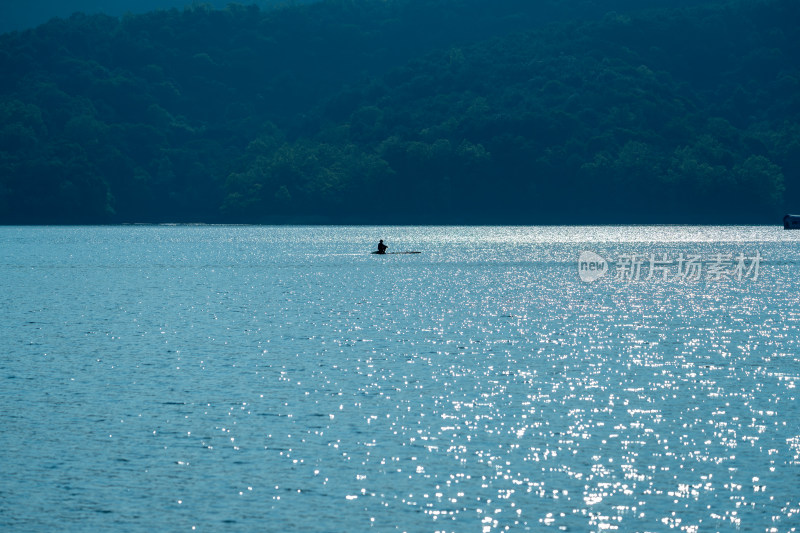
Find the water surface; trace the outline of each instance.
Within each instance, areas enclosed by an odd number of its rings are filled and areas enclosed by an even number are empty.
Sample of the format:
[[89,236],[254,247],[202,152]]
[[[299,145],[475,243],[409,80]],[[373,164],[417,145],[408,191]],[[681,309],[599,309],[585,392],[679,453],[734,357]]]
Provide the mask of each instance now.
[[[617,226],[599,227],[332,227],[130,226],[126,227],[0,227],[0,454],[0,527],[13,530],[218,531],[667,531],[789,531],[800,523],[800,418],[796,389],[800,376],[800,233],[773,227]],[[650,255],[674,261],[683,254],[699,256],[706,269],[698,280],[646,276]],[[761,257],[758,275],[708,277],[714,257]],[[608,275],[591,284],[580,281],[577,259],[582,251],[594,251],[611,265]],[[614,268],[625,255],[642,256],[644,270],[639,280],[615,279]],[[394,251],[419,250],[419,255],[374,256],[368,253],[382,237]]]

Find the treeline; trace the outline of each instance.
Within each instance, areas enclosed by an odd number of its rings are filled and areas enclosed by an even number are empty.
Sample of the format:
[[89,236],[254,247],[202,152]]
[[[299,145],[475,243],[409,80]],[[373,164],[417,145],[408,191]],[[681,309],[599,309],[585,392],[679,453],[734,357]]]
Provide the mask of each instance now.
[[[205,4],[221,9],[226,8],[230,0],[117,0],[101,2],[97,0],[26,0],[0,2],[0,33],[23,30],[39,25],[54,17],[69,17],[73,12],[98,13],[104,13],[116,16],[120,16],[126,13],[143,13],[160,9],[179,8],[189,5]],[[254,4],[267,9],[284,6],[310,3],[319,0],[248,0],[247,4]]]
[[433,222],[442,223],[753,222],[777,223],[785,210],[800,210],[800,49],[795,45],[800,3],[790,0],[711,2],[650,0],[644,12],[641,1],[417,0],[332,0],[271,10],[235,5],[221,11],[202,6],[119,18],[80,15],[0,37],[0,223],[227,222]]

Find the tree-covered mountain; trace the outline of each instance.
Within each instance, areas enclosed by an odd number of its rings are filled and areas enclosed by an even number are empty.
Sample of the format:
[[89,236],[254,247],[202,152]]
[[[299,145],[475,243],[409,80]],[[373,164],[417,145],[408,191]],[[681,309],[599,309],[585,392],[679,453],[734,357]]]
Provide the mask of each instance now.
[[800,209],[800,53],[795,36],[800,10],[797,0],[668,1],[596,0],[329,0],[269,10],[232,4],[222,11],[203,6],[124,17],[76,16],[0,38],[0,223],[98,223],[159,221],[258,222],[309,221],[340,222],[538,223],[657,222],[777,222],[785,210]]
[[[97,14],[101,13],[114,16],[119,16],[129,13],[143,13],[160,9],[181,8],[193,5],[204,4],[221,9],[229,4],[231,0],[6,0],[0,3],[0,33],[23,30],[37,26],[55,17],[68,17],[75,13]],[[316,0],[248,0],[247,4],[254,4],[266,8],[292,4],[309,3]]]

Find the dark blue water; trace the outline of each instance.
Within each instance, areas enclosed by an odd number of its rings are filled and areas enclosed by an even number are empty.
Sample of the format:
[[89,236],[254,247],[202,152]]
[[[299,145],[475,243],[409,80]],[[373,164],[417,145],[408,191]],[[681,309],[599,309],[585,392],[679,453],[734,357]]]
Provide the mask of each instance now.
[[[800,525],[800,466],[800,234],[775,227],[311,227],[136,227],[0,228],[0,528],[18,531],[548,531],[788,531]],[[610,271],[592,284],[580,281],[577,257],[588,250],[607,260]],[[694,255],[703,267],[697,279],[678,278],[678,258]],[[395,251],[420,250],[420,255],[371,256],[379,237]],[[638,280],[622,272],[626,255],[643,258]],[[651,255],[667,264],[654,278],[647,275]],[[748,269],[759,256],[758,269],[735,271],[738,255]],[[724,274],[710,276],[715,264],[726,266]]]

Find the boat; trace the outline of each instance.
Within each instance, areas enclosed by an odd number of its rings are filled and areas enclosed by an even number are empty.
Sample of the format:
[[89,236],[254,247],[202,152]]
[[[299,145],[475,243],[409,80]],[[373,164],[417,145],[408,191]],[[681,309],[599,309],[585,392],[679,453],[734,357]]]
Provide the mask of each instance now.
[[414,254],[419,254],[422,252],[418,251],[413,251],[391,252],[384,252],[374,251],[370,253],[372,254],[379,255],[393,255]]
[[800,215],[796,215],[786,214],[783,219],[784,229],[800,229]]

